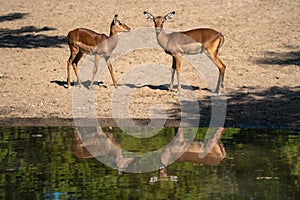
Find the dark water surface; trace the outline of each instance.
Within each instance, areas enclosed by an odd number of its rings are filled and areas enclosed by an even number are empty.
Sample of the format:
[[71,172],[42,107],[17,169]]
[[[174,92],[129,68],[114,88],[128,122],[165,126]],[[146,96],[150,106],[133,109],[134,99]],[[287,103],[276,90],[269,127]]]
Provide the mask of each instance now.
[[[267,199],[300,199],[300,157],[299,152],[300,132],[289,130],[226,129],[221,138],[221,149],[216,149],[216,156],[225,155],[218,160],[219,164],[214,166],[209,160],[197,162],[175,162],[168,165],[166,177],[162,178],[157,170],[144,173],[129,173],[125,171],[120,175],[116,169],[108,167],[94,158],[90,158],[88,154],[77,141],[72,127],[0,127],[0,199],[119,199]],[[138,139],[127,135],[118,128],[113,128],[111,131],[115,141],[128,151],[137,152],[153,151],[166,145],[175,135],[176,131],[172,128],[164,128],[155,136],[145,139]],[[196,140],[203,140],[207,129],[200,127],[197,131]],[[143,162],[137,159],[128,164],[134,166],[136,162]],[[118,154],[111,151],[112,160]]]

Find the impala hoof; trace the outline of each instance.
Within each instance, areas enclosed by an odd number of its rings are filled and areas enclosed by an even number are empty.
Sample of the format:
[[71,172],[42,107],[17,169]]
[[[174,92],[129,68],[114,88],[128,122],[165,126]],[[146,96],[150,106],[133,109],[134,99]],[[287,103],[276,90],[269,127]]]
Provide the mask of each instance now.
[[168,92],[177,92],[173,89],[170,89],[169,87]]
[[107,84],[106,86],[103,81],[101,81],[97,83],[97,86],[105,88],[107,88]]
[[226,94],[227,93],[221,92],[215,92],[215,96],[225,96]]

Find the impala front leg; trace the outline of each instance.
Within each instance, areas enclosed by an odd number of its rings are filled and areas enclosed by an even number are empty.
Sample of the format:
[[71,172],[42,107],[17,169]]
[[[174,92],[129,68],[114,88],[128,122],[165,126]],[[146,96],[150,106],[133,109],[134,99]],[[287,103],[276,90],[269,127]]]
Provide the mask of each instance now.
[[178,87],[177,92],[180,93],[181,87],[180,80],[181,64],[181,59],[182,59],[181,55],[177,54],[175,57],[176,61],[176,69],[177,77]]
[[173,90],[173,84],[174,80],[175,70],[174,68],[170,69],[172,70],[171,75],[170,87],[169,87],[168,91],[172,92]]
[[172,67],[171,71],[172,69],[171,75],[170,86],[168,90],[169,91],[171,91],[172,93],[173,89],[174,81],[174,77],[176,66],[176,60],[174,56],[172,54]]
[[109,57],[105,57],[105,58],[108,68],[109,69],[112,80],[115,87],[116,89],[117,87],[117,85],[114,73],[112,65],[109,60]]
[[93,72],[92,79],[90,84],[89,89],[92,89],[94,81],[94,79],[98,69],[98,65],[100,56],[99,55],[95,55],[94,67]]

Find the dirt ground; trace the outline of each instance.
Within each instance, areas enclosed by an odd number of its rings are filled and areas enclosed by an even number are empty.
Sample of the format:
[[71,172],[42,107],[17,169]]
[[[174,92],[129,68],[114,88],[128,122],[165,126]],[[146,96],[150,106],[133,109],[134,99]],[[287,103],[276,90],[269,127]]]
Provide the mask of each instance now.
[[[238,1],[200,0],[178,1],[156,0],[152,1],[140,0],[87,0],[83,1],[49,0],[40,1],[34,0],[1,0],[0,5],[0,109],[0,125],[71,125],[74,117],[84,117],[85,112],[77,113],[88,96],[89,109],[96,111],[94,117],[105,120],[109,124],[112,118],[133,118],[137,119],[160,118],[179,120],[184,115],[189,116],[189,111],[181,108],[183,104],[191,105],[198,104],[201,117],[200,124],[206,127],[209,123],[212,103],[207,84],[187,62],[183,62],[182,76],[186,78],[189,84],[183,85],[183,90],[192,94],[196,99],[181,100],[177,94],[166,91],[170,77],[171,57],[161,49],[142,49],[133,51],[112,62],[118,83],[118,91],[113,87],[109,73],[103,61],[100,62],[99,68],[106,71],[102,74],[97,73],[96,84],[91,92],[83,88],[74,87],[66,90],[66,64],[70,53],[66,40],[68,32],[78,27],[85,27],[101,33],[109,34],[109,27],[114,15],[118,14],[120,20],[134,30],[153,27],[153,23],[145,19],[143,12],[145,10],[155,15],[163,15],[175,9],[175,18],[165,23],[165,28],[181,31],[201,27],[212,28],[224,33],[225,41],[219,56],[226,65],[225,80],[227,95],[219,98],[226,104],[226,112],[225,127],[274,128],[300,129],[300,87],[299,83],[300,71],[300,2],[280,0],[242,0]],[[142,80],[157,76],[155,65],[169,67],[162,68],[167,80],[160,82],[139,83],[138,79]],[[126,76],[135,72],[137,66],[142,66],[146,63],[155,64],[136,75],[140,77],[135,80],[131,78],[126,80]],[[124,93],[128,88],[133,89],[127,103],[122,96],[116,96],[119,90]],[[118,104],[129,108],[128,114],[118,110]],[[77,81],[72,70],[71,81]],[[83,59],[78,66],[88,65]],[[83,95],[82,100],[77,94]],[[89,61],[89,55],[84,58]]]

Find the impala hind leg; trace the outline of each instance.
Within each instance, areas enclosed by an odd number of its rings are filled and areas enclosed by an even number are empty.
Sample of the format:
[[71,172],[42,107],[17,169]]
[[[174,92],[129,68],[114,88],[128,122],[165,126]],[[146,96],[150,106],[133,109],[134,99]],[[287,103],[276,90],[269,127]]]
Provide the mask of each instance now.
[[72,63],[73,69],[75,73],[77,80],[78,85],[81,86],[82,86],[82,84],[79,77],[78,70],[78,63],[81,58],[82,58],[83,54],[83,53],[79,51]]
[[[70,73],[71,69],[71,65],[73,65],[73,63],[76,57],[79,52],[79,49],[74,47],[71,47],[70,45],[70,56],[67,62],[67,87],[70,88],[71,86],[70,80],[71,72]],[[74,70],[74,67],[73,68]]]
[[[224,93],[226,93],[224,85],[224,76],[226,67],[224,63],[218,58],[217,53],[218,55],[218,50],[219,42],[217,43],[215,43],[215,48],[213,48],[213,45],[211,48],[207,48],[207,53],[208,55],[217,67],[218,67],[219,73],[217,84],[216,88],[215,93],[217,93],[217,95],[219,95],[223,92]],[[221,89],[220,91],[220,87],[221,85]]]
[[[219,95],[223,93],[225,94],[226,93],[224,85],[224,76],[226,67],[218,57],[217,56],[213,58],[214,63],[218,66],[219,71],[219,75],[217,84],[215,92],[216,92],[218,96]],[[220,87],[221,85],[221,89],[220,91]]]
[[[220,69],[222,70],[219,69],[219,76],[217,84],[216,91],[215,91],[218,95],[224,93],[222,94],[226,94],[226,92],[224,84],[224,79],[225,69],[225,64],[224,66],[223,64],[224,68]],[[220,85],[221,87],[221,93],[220,90]]]

